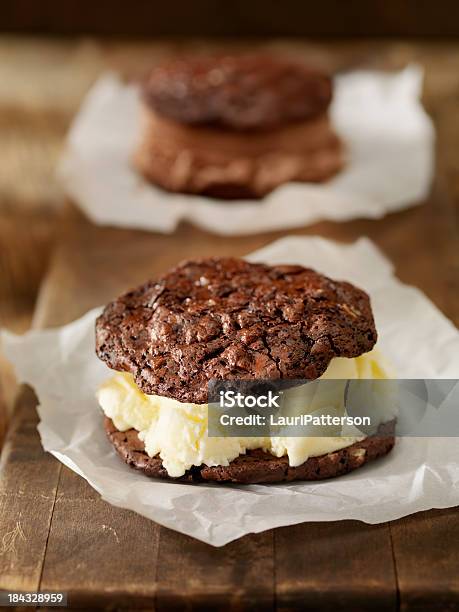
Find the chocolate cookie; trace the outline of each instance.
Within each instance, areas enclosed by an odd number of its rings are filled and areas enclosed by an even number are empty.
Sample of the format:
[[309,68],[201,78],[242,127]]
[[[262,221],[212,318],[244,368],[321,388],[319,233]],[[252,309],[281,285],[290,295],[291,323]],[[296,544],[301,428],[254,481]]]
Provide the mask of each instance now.
[[122,296],[107,306],[96,321],[96,350],[99,357],[112,369],[131,372],[142,392],[170,397],[182,402],[207,403],[208,382],[212,379],[316,379],[324,373],[333,357],[356,357],[372,349],[377,337],[368,294],[349,283],[334,281],[310,269],[299,266],[255,264],[232,258],[211,258],[203,260],[183,262],[156,281],[151,281]]
[[324,182],[343,168],[345,154],[342,143],[334,133],[328,117],[323,114],[309,121],[298,122],[267,131],[245,134],[220,128],[184,125],[161,117],[149,109],[144,114],[144,133],[133,159],[134,166],[148,180],[168,191],[181,193],[200,194],[227,199],[261,198],[289,181],[314,182]]
[[330,104],[332,93],[331,80],[327,75],[296,61],[258,54],[260,55],[246,55],[182,58],[166,62],[153,69],[143,88],[143,99],[154,111],[179,123],[216,125],[236,130],[264,130],[283,123],[308,119],[324,112]]
[[[196,466],[187,471],[182,477],[172,479],[176,481],[197,482],[210,481],[239,483],[244,484],[269,483],[298,480],[320,480],[342,475],[361,467],[367,463],[390,452],[395,443],[395,421],[380,426],[377,434],[340,450],[316,457],[312,457],[298,467],[291,467],[286,456],[278,458],[261,450],[251,450],[235,459],[226,466]],[[169,478],[159,456],[149,457],[145,451],[143,442],[139,440],[136,430],[132,429],[122,433],[116,429],[111,419],[105,417],[104,425],[108,438],[124,461],[134,468],[144,472],[147,476],[159,478]]]

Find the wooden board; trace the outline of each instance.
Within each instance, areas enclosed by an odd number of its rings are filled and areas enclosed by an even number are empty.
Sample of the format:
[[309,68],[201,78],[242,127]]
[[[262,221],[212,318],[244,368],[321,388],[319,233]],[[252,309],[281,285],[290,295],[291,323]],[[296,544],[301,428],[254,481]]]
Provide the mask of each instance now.
[[[245,537],[218,550],[159,526],[128,511],[108,506],[81,478],[41,451],[37,431],[34,395],[24,389],[4,449],[0,471],[0,589],[62,589],[68,591],[71,607],[135,607],[139,609],[291,609],[414,610],[459,609],[459,511],[454,509],[427,512],[387,524],[371,526],[356,522],[304,524]],[[454,58],[442,67],[440,51],[435,62],[440,74],[429,75],[425,102],[435,117],[439,136],[437,180],[427,204],[375,221],[358,221],[341,224],[323,223],[290,234],[316,234],[347,242],[367,234],[391,259],[401,280],[419,286],[458,326],[459,322],[459,249],[457,215],[459,200],[459,113],[456,96],[459,79]],[[71,206],[58,229],[59,244],[39,296],[35,319],[36,327],[61,325],[184,258],[214,254],[245,254],[286,233],[228,238],[217,237],[184,224],[171,236],[93,227]],[[422,56],[422,48],[406,53],[398,47],[398,57]],[[364,50],[359,46],[355,53],[360,56]]]

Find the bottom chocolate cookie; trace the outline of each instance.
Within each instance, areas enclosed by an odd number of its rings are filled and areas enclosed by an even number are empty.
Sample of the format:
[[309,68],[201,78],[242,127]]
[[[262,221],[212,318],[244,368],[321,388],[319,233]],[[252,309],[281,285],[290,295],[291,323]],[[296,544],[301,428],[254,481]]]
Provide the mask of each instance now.
[[329,179],[343,169],[346,157],[343,143],[334,132],[329,117],[325,114],[310,120],[290,124],[267,131],[247,133],[201,126],[189,126],[165,119],[146,108],[144,112],[144,131],[142,140],[133,158],[133,163],[137,171],[152,183],[170,192],[205,195],[222,199],[260,199],[281,185],[292,181],[321,183]]
[[133,429],[122,432],[116,429],[111,419],[105,417],[104,426],[109,439],[119,454],[127,464],[151,477],[169,479],[176,481],[195,482],[215,481],[245,484],[266,483],[300,480],[318,480],[340,476],[361,467],[367,463],[390,452],[395,443],[395,420],[380,426],[377,434],[340,450],[316,457],[311,457],[301,465],[294,467],[289,466],[288,457],[276,457],[259,449],[251,450],[235,459],[227,466],[194,466],[179,478],[170,478],[159,456],[149,457],[144,449],[144,443],[138,438],[137,431]]

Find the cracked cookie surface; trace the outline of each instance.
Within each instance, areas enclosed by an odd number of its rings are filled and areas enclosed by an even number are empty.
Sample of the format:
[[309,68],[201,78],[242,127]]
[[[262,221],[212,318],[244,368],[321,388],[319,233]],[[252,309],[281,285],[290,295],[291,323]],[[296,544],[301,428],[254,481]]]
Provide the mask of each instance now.
[[184,262],[155,281],[148,282],[107,305],[96,324],[96,354],[112,369],[131,373],[141,391],[197,404],[207,403],[208,383],[211,379],[227,380],[292,379],[316,379],[324,373],[333,357],[356,357],[372,349],[377,337],[368,294],[351,284],[332,280],[312,270],[300,266],[255,264],[232,258],[211,258]]

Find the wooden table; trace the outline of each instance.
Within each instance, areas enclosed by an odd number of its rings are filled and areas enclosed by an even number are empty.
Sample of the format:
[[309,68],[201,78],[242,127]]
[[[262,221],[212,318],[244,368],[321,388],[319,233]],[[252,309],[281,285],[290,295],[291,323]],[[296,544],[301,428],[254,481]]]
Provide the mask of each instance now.
[[[35,427],[37,419],[33,394],[25,388],[21,393],[2,457],[0,477],[0,588],[30,590],[60,589],[68,591],[71,607],[162,609],[178,608],[356,610],[376,609],[431,610],[459,609],[459,510],[429,511],[375,527],[357,522],[304,524],[245,537],[218,550],[157,525],[133,513],[107,505],[85,481],[42,451]],[[368,57],[372,63],[390,64],[392,59],[424,58],[427,68],[435,66],[439,72],[427,74],[426,104],[435,116],[439,137],[437,178],[431,196],[424,205],[375,221],[358,221],[340,224],[324,223],[288,233],[316,234],[347,242],[367,234],[391,259],[401,280],[419,286],[458,326],[459,322],[459,248],[457,216],[459,201],[459,106],[456,99],[459,82],[457,47],[365,45],[348,46],[348,57]],[[68,207],[58,228],[59,242],[39,294],[34,323],[38,327],[61,325],[186,257],[225,254],[243,255],[285,234],[277,233],[231,238],[217,237],[183,224],[173,236],[93,227],[72,207]]]

